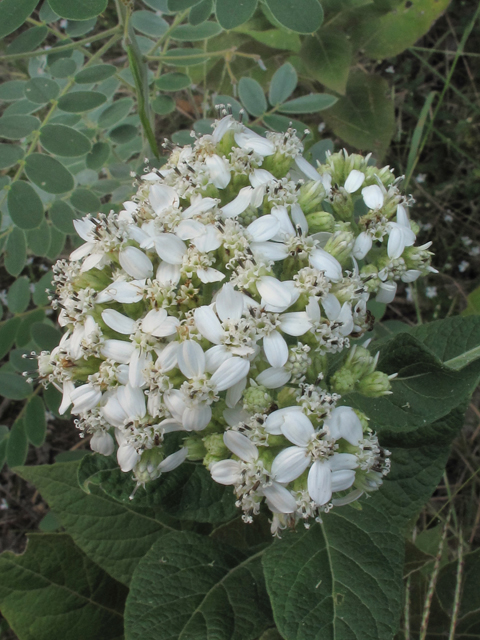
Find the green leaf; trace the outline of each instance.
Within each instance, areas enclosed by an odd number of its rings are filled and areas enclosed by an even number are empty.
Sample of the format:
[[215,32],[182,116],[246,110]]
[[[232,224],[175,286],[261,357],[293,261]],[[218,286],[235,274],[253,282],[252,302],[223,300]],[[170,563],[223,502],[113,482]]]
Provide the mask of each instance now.
[[2,358],[9,352],[15,341],[17,331],[21,321],[20,318],[10,318],[9,320],[5,321],[0,324],[0,358]]
[[49,511],[41,520],[38,525],[39,530],[43,533],[52,533],[59,530],[61,528],[61,524],[57,519],[52,511]]
[[63,249],[65,244],[66,236],[53,226],[51,228],[51,240],[47,255],[48,258],[52,261],[56,259]]
[[165,115],[174,111],[176,107],[175,101],[169,96],[164,96],[160,95],[155,98],[152,103],[152,110],[156,113],[160,115]]
[[110,145],[105,142],[98,142],[93,145],[92,150],[87,156],[86,160],[86,164],[88,168],[93,170],[97,170],[101,168],[105,165],[108,158],[110,154]]
[[164,58],[165,64],[179,66],[193,66],[203,64],[209,60],[208,53],[205,53],[203,50],[195,48],[178,48],[167,51],[169,52]]
[[132,98],[121,98],[105,109],[99,116],[98,123],[99,127],[107,129],[113,126],[124,119],[128,114],[132,108],[134,103]]
[[294,119],[274,113],[274,114],[264,116],[263,121],[264,124],[274,131],[281,132],[286,132],[289,128],[293,127],[298,131],[304,131],[308,127],[303,123]]
[[270,84],[269,93],[269,101],[272,106],[275,106],[284,102],[292,94],[296,87],[298,79],[295,68],[291,64],[287,62],[278,69],[273,76]]
[[16,339],[16,343],[17,347],[22,348],[31,342],[31,326],[36,322],[41,322],[45,320],[45,311],[42,309],[37,309],[29,312],[23,319],[17,331]]
[[172,72],[161,75],[155,82],[155,86],[159,89],[165,91],[178,91],[186,88],[191,85],[191,81],[189,77],[185,74],[176,72]]
[[[135,506],[160,509],[170,516],[181,520],[216,523],[228,521],[238,515],[232,490],[212,483],[210,473],[200,464],[186,464],[173,471],[137,490],[134,502]],[[111,497],[125,504],[131,504],[130,497],[136,485],[132,478],[121,472],[115,459],[93,454],[84,459],[79,472],[79,481],[82,486],[87,488],[91,482],[99,485]]]
[[[134,139],[138,139],[138,128],[135,126],[127,124],[123,124],[114,128],[108,133],[108,137],[116,144],[124,144],[129,142]],[[111,191],[107,191],[106,193],[111,193]],[[99,182],[107,182],[103,180]],[[119,184],[115,185],[119,187]]]
[[240,79],[238,90],[239,97],[243,105],[250,114],[256,117],[262,116],[267,109],[267,102],[261,85],[252,78],[245,77]]
[[325,139],[316,143],[309,148],[307,154],[311,154],[311,163],[316,166],[317,161],[324,165],[326,159],[326,153],[328,152],[333,153],[334,147],[333,141],[330,139]]
[[87,20],[95,17],[102,13],[106,9],[108,0],[83,0],[79,3],[78,0],[48,0],[51,9],[61,17],[71,20]]
[[392,57],[397,55],[412,45],[430,30],[433,23],[446,9],[450,3],[450,0],[417,0],[413,3],[405,0],[395,5],[395,9],[387,13],[372,5],[358,9],[352,16],[352,22],[354,26],[353,34],[356,46],[364,51],[367,56],[376,59],[382,59]]
[[93,30],[96,25],[97,20],[96,18],[92,18],[88,20],[77,21],[73,20],[69,20],[65,30],[68,35],[72,38],[80,37]]
[[168,519],[164,518],[156,511],[136,507],[135,503],[121,504],[111,499],[98,487],[90,485],[90,493],[86,494],[78,485],[77,474],[80,462],[70,462],[16,469],[17,474],[29,482],[35,485],[54,512],[67,532],[87,556],[120,582],[128,584],[135,567],[157,538],[169,531],[173,531]]
[[247,35],[259,42],[269,47],[277,49],[291,51],[297,53],[301,50],[301,41],[299,35],[296,33],[282,29],[270,29],[263,31],[256,31],[250,30],[243,32]]
[[325,113],[324,118],[327,123],[339,137],[349,144],[363,150],[373,151],[379,161],[384,155],[395,130],[394,104],[388,97],[390,90],[388,82],[379,76],[369,75],[356,71],[350,73],[345,97],[340,98],[334,109]]
[[58,103],[58,108],[69,113],[80,113],[92,110],[100,106],[106,102],[107,98],[104,94],[94,91],[74,91],[60,97]]
[[227,107],[227,105],[231,107],[234,118],[239,119],[240,115],[240,111],[244,108],[235,98],[229,96],[223,95],[216,95],[213,100],[214,106],[222,105]]
[[26,434],[29,441],[36,447],[41,446],[45,441],[47,422],[46,424],[45,408],[43,400],[37,396],[33,396],[29,401],[26,406],[24,422]]
[[84,213],[88,213],[97,214],[101,207],[101,202],[99,198],[89,190],[84,188],[79,188],[72,192],[70,199],[70,204],[78,210]]
[[346,91],[347,82],[352,61],[352,44],[345,34],[331,30],[321,30],[312,37],[308,37],[304,40],[300,56],[303,63],[312,77],[327,87],[343,95]]
[[43,147],[48,151],[56,155],[67,157],[79,157],[88,153],[92,147],[90,140],[82,133],[70,127],[59,124],[47,124],[42,127],[40,131],[40,141]]
[[39,12],[39,16],[40,20],[46,23],[50,23],[55,22],[59,19],[59,16],[53,11],[48,3],[48,0],[44,0],[41,8]]
[[[4,397],[14,400],[21,400],[29,396],[32,392],[32,387],[22,376],[15,373],[0,373],[0,388]],[[21,462],[16,464],[22,464]]]
[[198,4],[201,0],[168,0],[168,9],[173,12],[182,11]]
[[22,99],[24,96],[24,88],[27,82],[23,80],[11,80],[6,82],[5,82],[0,85],[0,100],[8,102],[9,101],[14,101]]
[[48,193],[59,194],[70,191],[74,186],[74,179],[72,175],[59,161],[52,157],[45,154],[33,153],[27,157],[25,165],[25,171],[29,179],[40,188]]
[[71,640],[92,640],[97,637],[106,640],[120,640],[123,636],[123,621],[122,612],[127,590],[86,557],[74,544],[69,536],[64,534],[30,534],[26,551],[20,556],[8,551],[0,556],[0,570],[2,574],[2,582],[0,586],[0,600],[2,612],[17,635],[24,640],[31,640],[49,637],[67,638]]
[[257,0],[216,0],[216,16],[218,21],[222,28],[228,30],[236,28],[249,20],[256,10],[257,4]]
[[40,123],[39,119],[33,116],[25,115],[12,115],[8,116],[4,116],[0,118],[0,137],[16,140],[26,137],[36,130],[40,127]]
[[208,39],[217,35],[222,32],[222,28],[217,22],[204,22],[196,26],[188,24],[180,25],[171,32],[170,37],[175,40],[191,42],[195,41]]
[[9,105],[5,110],[3,116],[28,115],[37,111],[42,107],[37,103],[33,103],[25,98]]
[[312,94],[294,99],[283,104],[279,107],[279,111],[283,113],[290,113],[294,114],[299,113],[315,113],[329,108],[337,102],[338,98],[328,94]]
[[[11,467],[13,467],[24,464],[27,456],[28,448],[28,443],[25,432],[24,424],[22,419],[17,419],[10,430],[8,437],[6,451],[6,458],[7,464]],[[0,383],[3,384],[4,376],[10,375],[13,377],[14,374],[0,374]],[[15,397],[11,399],[22,399],[27,396]],[[10,396],[2,391],[2,395],[9,398]],[[15,377],[20,378],[20,376]]]
[[52,412],[56,417],[61,419],[65,419],[65,415],[60,416],[58,412],[60,406],[62,401],[62,393],[57,390],[53,385],[49,385],[43,392],[43,397],[48,410]]
[[48,28],[42,25],[31,28],[23,32],[8,45],[7,50],[7,55],[17,54],[32,51],[39,47],[48,34]]
[[24,152],[22,148],[18,146],[11,144],[6,144],[0,143],[0,170],[6,169],[17,164],[24,156]]
[[52,63],[49,67],[51,75],[57,78],[66,78],[71,76],[75,73],[77,66],[74,60],[67,58],[62,58]]
[[21,273],[25,265],[27,256],[26,251],[26,240],[24,232],[16,226],[9,233],[5,249],[5,268],[10,275],[17,276]]
[[51,291],[53,290],[52,281],[53,275],[51,271],[45,273],[35,285],[33,296],[33,302],[38,306],[48,305],[48,295],[46,290]]
[[19,278],[9,287],[7,295],[7,304],[10,312],[14,314],[21,313],[26,310],[30,302],[30,282],[29,277],[23,276]]
[[39,104],[44,104],[56,98],[60,91],[58,84],[53,80],[43,77],[36,77],[27,82],[24,89],[26,98],[32,102]]
[[56,200],[49,210],[49,217],[56,229],[57,229],[63,233],[69,234],[76,233],[72,221],[78,218],[78,214],[66,203],[60,200]]
[[191,8],[189,15],[189,23],[195,27],[208,19],[212,13],[214,9],[213,0],[201,0],[198,4]]
[[158,15],[150,11],[144,10],[140,10],[138,11],[134,11],[131,17],[131,23],[136,30],[148,36],[159,38],[165,34],[169,27],[168,23]]
[[[477,638],[480,630],[480,621],[478,597],[480,586],[479,582],[480,570],[480,550],[478,549],[462,557],[463,569],[461,587],[461,595],[457,617],[457,625],[455,629],[455,638],[462,640],[469,638]],[[454,560],[443,567],[440,571],[436,588],[436,593],[440,605],[450,621],[455,599],[455,592],[458,580],[458,560]],[[436,621],[434,618],[432,622],[434,627]]]
[[324,14],[321,6],[317,0],[266,0],[266,4],[272,13],[275,19],[285,27],[296,32],[306,34],[315,32],[319,29],[323,21]]
[[30,184],[23,180],[18,180],[12,184],[8,192],[7,201],[10,216],[14,224],[23,229],[33,229],[38,227],[44,219],[44,213],[42,201],[36,192]]
[[88,84],[100,82],[112,76],[116,73],[117,69],[114,65],[108,64],[98,64],[84,69],[75,75],[75,82],[78,84]]
[[42,322],[35,322],[31,328],[31,335],[34,341],[40,349],[50,351],[57,345],[62,336],[61,332],[57,328]]
[[11,33],[21,26],[30,15],[38,4],[38,0],[3,0],[0,4],[0,38],[3,38]]
[[133,576],[125,611],[125,621],[126,635],[129,640],[169,640],[214,637],[219,640],[253,640],[271,625],[270,609],[258,556],[245,557],[243,553],[229,546],[189,532],[179,532],[166,535],[158,540],[141,560]]

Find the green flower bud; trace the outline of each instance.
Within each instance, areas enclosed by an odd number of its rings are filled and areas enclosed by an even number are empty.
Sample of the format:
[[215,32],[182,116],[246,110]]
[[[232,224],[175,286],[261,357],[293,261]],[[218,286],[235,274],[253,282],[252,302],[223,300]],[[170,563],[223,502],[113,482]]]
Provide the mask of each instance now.
[[262,166],[262,168],[272,173],[276,178],[280,179],[284,177],[288,172],[292,164],[293,160],[292,156],[287,156],[278,152],[270,156],[265,157]]
[[165,456],[162,449],[158,447],[154,447],[154,448],[143,451],[140,459],[134,467],[133,472],[138,484],[144,484],[147,482],[157,479],[161,474],[159,467]]
[[320,207],[326,196],[326,191],[320,179],[320,174],[318,181],[313,180],[306,183],[300,188],[298,195],[298,203],[306,215],[313,212]]
[[318,211],[313,213],[308,214],[306,217],[308,224],[310,234],[321,232],[332,232],[334,229],[335,219],[332,214],[324,211]]
[[365,167],[364,171],[366,175],[366,184],[378,184],[377,178],[379,178],[387,190],[393,183],[395,178],[392,168],[391,170],[388,165],[380,169],[379,169],[374,165]]
[[357,381],[356,377],[351,370],[344,366],[335,372],[335,373],[332,377],[330,382],[332,390],[340,395],[344,395],[353,391]]
[[353,201],[351,195],[346,192],[341,186],[337,191],[335,191],[332,199],[331,204],[333,210],[336,216],[342,220],[352,220],[354,213],[354,206]]
[[200,435],[196,436],[194,435],[189,437],[188,437],[183,440],[183,446],[188,448],[187,459],[192,460],[199,460],[203,459],[206,453],[206,449],[203,442],[202,436]]
[[210,456],[214,456],[219,460],[225,459],[229,455],[229,451],[224,442],[222,433],[214,433],[203,438],[203,445],[204,449]]
[[357,409],[354,409],[354,410],[362,425],[363,430],[364,434],[369,433],[373,430],[369,427],[369,419],[366,414],[361,411]]
[[262,413],[272,405],[272,398],[265,387],[261,385],[258,386],[251,386],[246,389],[243,394],[243,408],[247,411],[254,413]]
[[298,390],[290,387],[283,387],[281,391],[278,394],[276,402],[279,408],[284,408],[290,406],[296,405],[296,395],[298,394]]
[[368,397],[379,397],[391,394],[391,384],[389,376],[385,373],[380,371],[375,371],[363,377],[357,384],[357,390],[364,395]]
[[329,253],[338,260],[342,265],[351,255],[355,240],[354,234],[350,231],[340,231],[334,233],[329,239],[323,249]]
[[378,276],[378,268],[373,264],[370,264],[363,266],[360,272],[360,275],[363,281],[364,286],[368,292],[373,292],[377,291],[379,286],[381,282]]

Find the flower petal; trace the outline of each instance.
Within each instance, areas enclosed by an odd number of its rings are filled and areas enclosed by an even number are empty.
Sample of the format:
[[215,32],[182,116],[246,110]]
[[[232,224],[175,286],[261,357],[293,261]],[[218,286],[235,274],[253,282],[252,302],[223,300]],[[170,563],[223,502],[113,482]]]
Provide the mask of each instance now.
[[96,431],[93,435],[90,441],[90,447],[92,450],[105,456],[110,456],[113,452],[115,448],[115,444],[113,439],[111,435],[107,432],[103,431]]
[[268,241],[276,235],[279,229],[279,222],[274,216],[267,214],[258,218],[248,225],[247,231],[255,242],[260,242]]
[[219,320],[211,307],[207,306],[202,306],[194,310],[194,314],[195,324],[201,335],[212,343],[217,345],[220,344],[225,332]]
[[269,433],[273,435],[282,435],[282,427],[287,416],[291,414],[294,420],[299,415],[303,413],[299,406],[295,405],[276,410],[269,415],[265,423],[265,430]]
[[354,482],[355,478],[355,471],[351,470],[340,470],[332,472],[332,492],[342,491],[347,489],[351,487]]
[[128,246],[119,252],[119,262],[123,269],[131,276],[136,279],[148,278],[153,275],[153,266],[151,261],[145,253],[139,249],[133,246]]
[[210,470],[211,475],[214,481],[223,485],[233,485],[239,483],[241,480],[241,473],[240,464],[238,461],[230,460],[222,460],[211,465]]
[[272,464],[272,474],[277,482],[286,483],[293,481],[301,475],[309,467],[311,460],[311,455],[302,447],[293,446],[282,450],[276,457]]
[[382,207],[384,202],[384,196],[382,191],[378,185],[373,185],[362,188],[362,192],[363,199],[366,205],[370,209],[378,209]]
[[188,450],[186,447],[182,447],[180,450],[168,456],[159,464],[158,469],[163,473],[168,472],[173,470],[182,464],[185,460],[188,454]]
[[180,344],[177,353],[178,366],[185,377],[190,378],[203,374],[205,370],[205,355],[200,345],[196,342],[192,340],[187,340]]
[[239,458],[247,462],[255,460],[258,458],[258,449],[246,436],[236,431],[229,430],[224,433],[223,439],[225,444],[230,451]]
[[252,187],[243,187],[239,192],[235,199],[220,209],[224,217],[229,218],[235,217],[243,213],[250,204],[253,191]]
[[353,169],[349,174],[345,182],[344,189],[349,193],[354,193],[360,188],[363,183],[365,179],[365,175],[363,172]]
[[211,383],[215,386],[217,391],[223,391],[233,386],[247,375],[250,368],[250,362],[240,357],[232,357],[223,363],[214,373],[211,378]]
[[363,431],[361,423],[355,411],[350,407],[342,406],[344,407],[336,407],[332,412],[330,416],[325,422],[325,424],[329,429],[331,436],[336,440],[343,438],[353,445],[358,445],[359,441],[363,438]]
[[263,347],[267,360],[272,367],[280,368],[287,362],[289,353],[287,343],[281,334],[277,331],[272,331],[271,333],[263,338]]
[[330,254],[321,248],[317,248],[310,254],[310,262],[313,267],[325,273],[326,277],[335,282],[342,280],[342,268],[339,262]]
[[212,411],[210,406],[200,403],[191,408],[186,408],[182,417],[184,429],[187,431],[200,431],[207,427],[212,417]]
[[159,215],[167,208],[173,206],[178,206],[179,200],[178,194],[172,187],[162,184],[155,184],[150,187],[149,196],[150,203],[155,213]]
[[130,445],[125,443],[125,444],[120,445],[117,451],[117,460],[120,467],[123,472],[128,472],[132,470],[140,459],[140,454],[138,454],[134,447]]
[[291,377],[291,373],[282,367],[278,368],[271,367],[265,370],[258,375],[256,379],[257,383],[264,386],[269,389],[275,389],[284,386],[289,381]]
[[124,315],[113,309],[105,309],[102,313],[102,318],[106,325],[110,328],[119,333],[126,335],[130,335],[134,330],[135,324],[135,320],[129,317]]
[[313,463],[308,475],[308,491],[315,504],[320,506],[326,504],[331,499],[332,493],[332,477],[331,479],[332,473],[327,463],[318,461]]
[[234,289],[232,285],[228,284],[225,284],[215,298],[215,304],[218,315],[222,322],[228,319],[232,319],[236,320],[240,319],[243,313],[244,302],[242,294]]
[[247,377],[245,377],[230,387],[227,391],[225,400],[227,407],[231,409],[235,407],[241,399],[243,392],[246,387],[247,381]]
[[160,258],[166,262],[174,265],[182,263],[183,256],[186,254],[187,248],[184,242],[174,234],[168,233],[162,233],[155,237],[155,248]]
[[306,333],[313,326],[306,312],[289,312],[281,315],[279,319],[280,321],[280,327],[283,332],[291,336],[300,336]]
[[162,261],[159,266],[156,273],[156,278],[160,283],[164,285],[176,285],[179,281],[181,276],[180,267],[179,265],[173,265],[166,262]]
[[295,414],[291,413],[287,413],[284,418],[284,422],[281,428],[283,435],[292,443],[300,447],[306,447],[314,435],[315,431],[308,417],[303,412],[299,412]]
[[273,482],[270,486],[264,487],[261,491],[265,497],[269,507],[273,512],[280,513],[292,513],[297,509],[296,501],[292,494],[284,487],[276,482]]

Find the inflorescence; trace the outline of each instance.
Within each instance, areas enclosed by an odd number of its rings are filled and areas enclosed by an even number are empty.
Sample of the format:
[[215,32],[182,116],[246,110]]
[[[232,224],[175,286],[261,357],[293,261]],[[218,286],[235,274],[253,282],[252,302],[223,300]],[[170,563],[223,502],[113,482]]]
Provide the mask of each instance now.
[[[429,245],[414,247],[417,226],[408,219],[408,205],[389,166],[378,170],[365,156],[343,152],[329,155],[316,169],[302,157],[303,145],[294,130],[260,136],[224,113],[211,134],[196,138],[191,146],[173,147],[167,163],[138,179],[136,196],[119,212],[76,220],[75,228],[85,243],[54,266],[54,292],[52,303],[66,332],[57,348],[38,356],[40,377],[63,392],[61,414],[70,407],[82,436],[89,433],[91,449],[107,456],[115,451],[120,469],[133,473],[139,487],[189,460],[203,461],[215,482],[232,486],[247,523],[259,512],[263,499],[273,514],[272,531],[315,518],[335,506],[345,505],[378,488],[389,469],[389,452],[380,446],[365,414],[346,405],[342,397],[354,390],[373,398],[390,393],[392,376],[376,370],[377,358],[355,340],[371,329],[372,317],[366,306],[370,296],[386,304],[394,299],[398,280],[408,283],[431,271]],[[332,354],[341,354],[339,366],[332,372]]]

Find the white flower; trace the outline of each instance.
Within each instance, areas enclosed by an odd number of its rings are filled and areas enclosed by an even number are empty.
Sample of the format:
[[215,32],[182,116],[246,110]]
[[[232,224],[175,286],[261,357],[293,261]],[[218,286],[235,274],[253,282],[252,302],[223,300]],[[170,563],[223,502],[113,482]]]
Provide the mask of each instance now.
[[139,249],[133,246],[128,246],[119,252],[119,261],[123,269],[131,276],[135,279],[150,278],[153,274],[153,266],[151,261],[145,253]]
[[341,265],[333,256],[326,251],[320,248],[316,248],[310,255],[310,264],[319,271],[325,272],[326,277],[335,282],[341,281],[343,273]]
[[384,195],[382,189],[377,185],[369,185],[371,186],[364,187],[361,192],[366,206],[370,209],[375,210],[379,209],[383,206],[384,200]]
[[105,456],[110,456],[113,452],[115,448],[114,441],[112,437],[108,432],[102,431],[96,431],[93,435],[90,441],[90,448],[94,451],[99,453]]
[[394,299],[396,294],[397,286],[396,282],[389,281],[385,282],[381,282],[379,286],[378,292],[375,299],[379,302],[387,304],[391,303]]
[[354,193],[360,188],[363,183],[365,179],[365,175],[363,172],[356,170],[351,170],[345,182],[344,189],[349,193]]
[[372,239],[371,235],[367,232],[362,232],[357,236],[352,252],[352,254],[355,259],[360,260],[364,258],[370,250],[372,246]]
[[226,188],[230,182],[231,176],[228,164],[226,160],[215,154],[214,155],[206,157],[205,162],[209,172],[211,181],[215,187],[222,189]]
[[397,207],[397,222],[389,222],[387,226],[389,233],[389,238],[387,248],[388,256],[392,259],[396,259],[400,257],[407,246],[412,246],[414,243],[416,238],[415,234],[412,230],[405,208],[400,203]]
[[87,411],[97,406],[101,399],[102,393],[100,389],[90,384],[86,384],[74,389],[70,394],[70,399],[73,403],[72,414],[78,414]]

